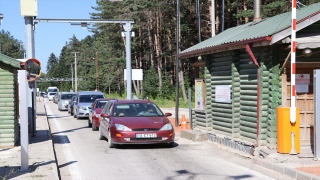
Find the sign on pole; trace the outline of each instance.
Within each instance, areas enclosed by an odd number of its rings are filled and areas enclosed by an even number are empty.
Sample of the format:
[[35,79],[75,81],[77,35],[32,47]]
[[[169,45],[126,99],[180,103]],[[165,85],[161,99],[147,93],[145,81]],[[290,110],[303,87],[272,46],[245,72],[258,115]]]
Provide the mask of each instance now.
[[[132,80],[143,80],[143,70],[141,69],[132,69]],[[126,73],[126,69],[124,69],[124,80],[126,81],[127,80]]]

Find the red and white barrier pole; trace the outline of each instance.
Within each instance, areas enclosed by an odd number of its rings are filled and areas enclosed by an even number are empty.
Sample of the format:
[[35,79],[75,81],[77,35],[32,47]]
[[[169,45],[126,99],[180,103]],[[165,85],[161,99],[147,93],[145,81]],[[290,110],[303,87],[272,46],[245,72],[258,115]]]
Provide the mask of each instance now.
[[290,116],[290,121],[291,123],[295,123],[296,121],[296,88],[295,84],[296,64],[296,4],[297,6],[296,0],[292,0],[292,22],[291,45],[291,97]]

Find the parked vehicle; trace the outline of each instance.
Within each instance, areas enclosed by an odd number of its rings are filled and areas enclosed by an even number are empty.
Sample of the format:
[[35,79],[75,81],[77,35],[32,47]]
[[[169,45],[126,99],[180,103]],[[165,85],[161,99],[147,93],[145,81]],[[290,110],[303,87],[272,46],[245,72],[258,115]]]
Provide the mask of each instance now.
[[89,116],[89,111],[88,107],[90,107],[95,100],[99,98],[105,98],[104,94],[102,92],[98,91],[81,91],[83,92],[78,92],[76,97],[75,100],[73,111],[74,111],[74,117],[78,119],[81,118],[88,118]]
[[111,98],[106,98],[102,99],[96,99],[89,108],[89,111],[88,126],[93,128],[91,129],[94,131],[96,131],[99,127],[99,120],[101,111],[104,106]]
[[68,114],[69,112],[72,117],[74,115],[73,110],[75,100],[76,96],[76,94],[70,99],[72,100],[69,100],[68,110]]
[[70,102],[71,98],[77,93],[67,92],[61,92],[59,96],[58,109],[59,111],[64,110],[68,110],[69,100]]
[[56,92],[49,92],[48,95],[48,99],[49,101],[53,101],[53,97],[58,93]]
[[48,87],[47,89],[47,93],[52,92],[59,92],[59,89],[56,87]]
[[40,97],[47,97],[47,94],[44,92],[40,92]]
[[58,104],[59,98],[59,93],[58,93],[54,95],[53,100],[54,103]]
[[167,117],[173,115],[170,113],[163,113],[157,105],[147,100],[135,100],[111,100],[106,104],[101,112],[100,116],[99,135],[100,140],[107,138],[109,148],[112,148],[119,144],[164,144],[170,147],[172,147],[174,143],[174,139],[175,135],[174,129],[171,123]]

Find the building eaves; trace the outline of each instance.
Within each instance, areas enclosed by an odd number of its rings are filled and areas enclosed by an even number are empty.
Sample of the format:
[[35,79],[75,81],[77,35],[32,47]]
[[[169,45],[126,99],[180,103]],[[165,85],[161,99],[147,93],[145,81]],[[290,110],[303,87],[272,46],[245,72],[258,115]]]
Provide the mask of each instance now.
[[20,67],[20,61],[18,61],[18,60],[5,55],[0,53],[0,62],[4,63],[5,64],[9,65],[15,68],[20,69],[21,65]]
[[[182,59],[198,56],[211,53],[213,51],[217,51],[218,49],[222,49],[222,51],[228,50],[228,47],[238,46],[239,44],[250,43],[256,43],[260,41],[270,41],[269,44],[271,44],[271,36],[275,34],[291,27],[291,12],[286,12],[288,13],[284,13],[255,22],[251,22],[246,24],[231,28],[228,29],[213,37],[191,47],[181,52],[178,56]],[[307,20],[311,17],[316,15],[320,13],[320,3],[316,3],[302,8],[297,10],[297,23],[302,23]]]

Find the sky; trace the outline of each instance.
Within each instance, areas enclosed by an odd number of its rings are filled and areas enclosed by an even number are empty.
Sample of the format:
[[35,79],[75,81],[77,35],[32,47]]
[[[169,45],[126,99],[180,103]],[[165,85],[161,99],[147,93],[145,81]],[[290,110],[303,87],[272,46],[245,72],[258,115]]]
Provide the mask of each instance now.
[[[84,29],[79,26],[73,26],[68,23],[53,23],[39,22],[36,27],[34,36],[35,42],[35,58],[41,62],[41,68],[43,72],[46,72],[46,64],[51,53],[54,53],[59,58],[62,47],[75,35],[79,40],[83,39],[87,36],[92,34],[86,29]],[[37,18],[71,19],[90,19],[90,13],[96,12],[91,8],[96,6],[96,0],[38,0],[38,14]],[[24,17],[20,15],[20,0],[0,0],[0,12],[4,17],[0,26],[0,30],[8,31],[15,39],[22,41],[24,45],[26,44],[25,25]]]

